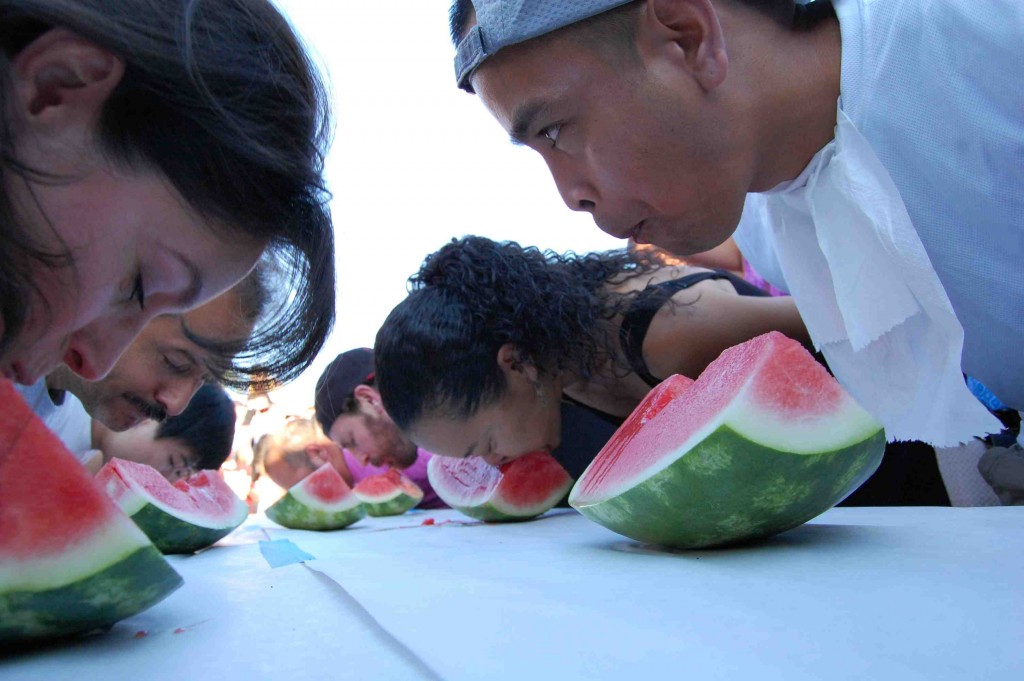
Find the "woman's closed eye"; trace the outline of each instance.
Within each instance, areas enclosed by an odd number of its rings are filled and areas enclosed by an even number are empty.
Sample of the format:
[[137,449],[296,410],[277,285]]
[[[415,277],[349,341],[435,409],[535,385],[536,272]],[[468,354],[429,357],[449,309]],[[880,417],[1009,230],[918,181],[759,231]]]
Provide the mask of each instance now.
[[141,271],[135,277],[133,288],[130,295],[129,301],[136,302],[141,310],[145,310],[145,292]]

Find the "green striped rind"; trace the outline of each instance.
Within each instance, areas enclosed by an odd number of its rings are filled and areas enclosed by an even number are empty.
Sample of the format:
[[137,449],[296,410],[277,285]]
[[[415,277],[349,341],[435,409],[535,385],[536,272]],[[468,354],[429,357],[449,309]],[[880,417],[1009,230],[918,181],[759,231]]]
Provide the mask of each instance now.
[[184,583],[155,547],[146,545],[102,570],[63,586],[41,591],[16,591],[0,594],[0,645],[18,640],[63,637],[105,627],[148,608],[163,599]]
[[618,533],[639,541],[681,548],[711,547],[766,537],[799,526],[835,505],[861,484],[879,467],[886,440],[881,429],[860,442],[821,454],[794,454],[772,449],[746,439],[724,424],[662,471],[616,496],[590,505],[572,505],[590,519]]
[[368,515],[375,517],[398,515],[404,513],[418,504],[422,498],[422,495],[416,497],[402,492],[390,500],[383,502],[371,502],[363,498],[361,500],[366,509]]
[[228,524],[220,527],[208,527],[179,518],[152,503],[145,503],[141,508],[130,515],[132,519],[160,551],[166,554],[192,553],[211,545],[231,532],[244,522],[248,514],[248,507],[240,500],[236,517],[229,519]]
[[296,499],[289,491],[279,500],[266,510],[266,515],[275,522],[285,527],[292,529],[315,530],[320,531],[341,529],[348,526],[365,517],[367,510],[364,504],[358,502],[346,509],[330,511],[314,508]]

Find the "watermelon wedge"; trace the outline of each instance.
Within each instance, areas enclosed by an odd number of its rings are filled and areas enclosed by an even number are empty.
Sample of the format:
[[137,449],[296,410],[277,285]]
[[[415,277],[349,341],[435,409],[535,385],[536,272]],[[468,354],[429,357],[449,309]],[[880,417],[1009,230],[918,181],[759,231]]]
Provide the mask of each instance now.
[[416,506],[423,499],[423,491],[419,486],[399,471],[393,468],[384,473],[367,477],[357,483],[353,489],[354,493],[365,506],[368,514],[375,517],[395,515],[399,515]]
[[477,457],[458,458],[435,456],[428,462],[428,479],[438,496],[450,506],[473,518],[494,522],[528,520],[544,513],[561,501],[573,484],[573,480],[561,465],[547,452],[539,451],[524,455],[498,468]]
[[267,509],[266,514],[270,519],[287,528],[310,530],[334,530],[346,527],[366,516],[366,509],[333,466],[327,463],[290,488],[283,497]]
[[683,548],[719,546],[764,537],[796,527],[835,505],[867,479],[880,464],[886,440],[882,428],[799,343],[773,331],[725,351],[699,378],[659,410],[655,393],[638,407],[584,472],[570,494],[569,503],[584,515],[618,533],[645,542]]
[[97,481],[111,498],[128,514],[158,548],[165,554],[191,553],[210,546],[243,523],[248,515],[248,506],[236,496],[217,471],[205,470],[172,485],[157,471],[149,465],[113,458],[96,475]]
[[95,485],[94,480],[26,405],[10,383],[0,379],[0,647],[15,641],[68,636],[110,626],[159,602],[182,584],[182,580],[134,523]]

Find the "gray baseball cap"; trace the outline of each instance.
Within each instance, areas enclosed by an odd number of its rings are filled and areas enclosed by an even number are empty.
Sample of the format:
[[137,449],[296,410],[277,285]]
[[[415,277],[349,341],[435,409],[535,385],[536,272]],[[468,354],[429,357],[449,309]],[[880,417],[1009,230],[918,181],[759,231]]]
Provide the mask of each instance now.
[[458,87],[473,93],[470,78],[477,68],[490,56],[504,48],[548,33],[599,14],[632,1],[627,0],[472,0],[476,13],[476,24],[459,43],[454,61]]

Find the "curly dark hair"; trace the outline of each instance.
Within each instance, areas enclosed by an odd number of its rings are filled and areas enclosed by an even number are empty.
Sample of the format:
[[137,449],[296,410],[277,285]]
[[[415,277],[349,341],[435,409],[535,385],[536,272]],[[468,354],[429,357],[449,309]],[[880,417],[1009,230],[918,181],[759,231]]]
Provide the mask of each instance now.
[[496,359],[499,348],[510,342],[518,349],[520,359],[551,375],[565,369],[587,379],[606,361],[619,362],[612,320],[625,311],[634,294],[615,293],[608,285],[658,268],[643,254],[631,254],[624,250],[578,255],[572,252],[562,254],[474,236],[454,240],[426,258],[419,272],[410,279],[410,295],[391,312],[375,338],[376,383],[387,412],[398,427],[406,431],[422,414],[441,412],[462,420],[501,397],[508,386]]

